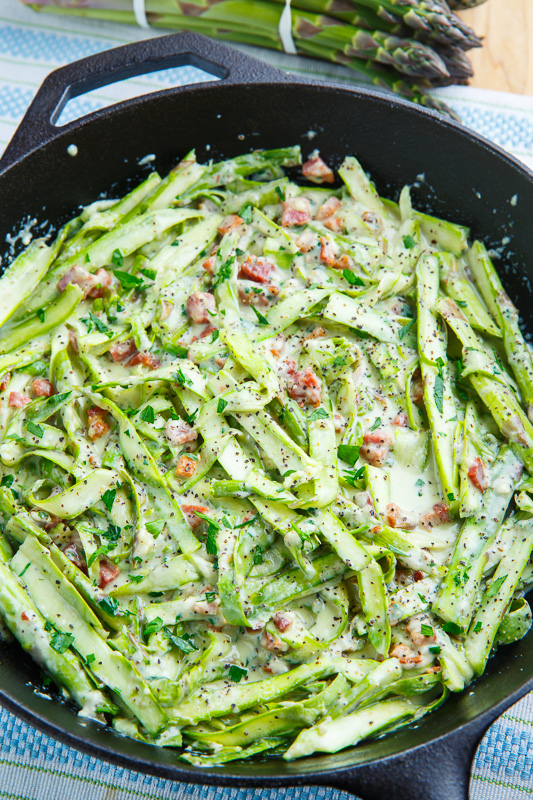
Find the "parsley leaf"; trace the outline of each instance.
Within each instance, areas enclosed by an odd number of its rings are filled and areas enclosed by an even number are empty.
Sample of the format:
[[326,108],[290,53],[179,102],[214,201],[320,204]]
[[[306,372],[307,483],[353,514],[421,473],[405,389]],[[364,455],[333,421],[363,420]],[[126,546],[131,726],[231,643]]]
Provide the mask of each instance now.
[[207,525],[207,532],[206,549],[208,554],[216,556],[218,552],[216,541],[216,534],[219,529],[220,531],[220,525],[215,520],[199,511],[192,509],[194,514],[205,521]]
[[93,330],[93,325],[97,330],[98,332],[103,333],[110,339],[114,334],[112,330],[99,318],[89,311],[89,315],[88,318],[82,318],[82,322],[86,325],[89,333]]
[[181,385],[184,386],[187,384],[192,384],[192,380],[189,377],[185,376],[180,366],[178,368],[174,376],[176,381]]
[[14,481],[14,476],[11,474],[7,474],[9,475],[4,475],[0,481],[0,486],[4,487],[11,487]]
[[194,425],[199,412],[199,409],[195,409],[192,413],[186,416],[185,419],[186,423],[190,426]]
[[222,398],[221,397],[218,401],[217,406],[217,413],[223,413],[225,409],[229,402]]
[[115,249],[113,252],[111,261],[115,265],[119,267],[123,266],[124,260],[123,254],[122,253],[119,249]]
[[241,208],[238,212],[238,216],[246,223],[248,224],[252,222],[253,210],[251,202],[246,202]]
[[159,617],[157,617],[154,619],[144,627],[143,634],[146,639],[151,635],[159,632],[164,626],[164,621]]
[[499,590],[507,578],[509,576],[505,575],[501,576],[492,582],[488,589],[487,589],[485,597],[488,599],[496,595]]
[[155,420],[155,415],[154,410],[152,406],[148,405],[141,411],[140,416],[141,420],[150,424],[153,424]]
[[40,322],[43,323],[45,322],[45,310],[43,309],[38,309],[36,313],[37,313],[37,316]]
[[452,635],[457,636],[461,635],[462,631],[459,625],[452,621],[448,621],[443,623],[442,627],[444,631]]
[[73,643],[74,641],[74,636],[69,633],[56,632],[51,638],[50,643],[50,647],[60,654],[64,654]]
[[190,653],[198,649],[191,640],[190,636],[186,634],[179,636],[175,635],[167,626],[163,627],[163,631],[166,637],[172,644],[185,653]]
[[236,665],[231,665],[229,669],[229,673],[228,673],[230,680],[238,683],[243,677],[247,676],[247,669]]
[[328,418],[328,412],[323,408],[318,408],[310,414],[307,418],[309,422],[314,421],[319,419],[323,419]]
[[266,317],[258,311],[256,307],[252,305],[251,307],[255,313],[257,318],[260,325],[269,325],[269,323]]
[[116,494],[116,489],[107,489],[102,496],[102,500],[108,511],[111,512],[114,502]]
[[259,518],[259,514],[255,515],[249,519],[239,524],[233,526],[234,529],[238,529],[243,528],[248,526],[254,522]]
[[154,520],[150,522],[146,523],[146,530],[156,538],[160,534],[164,527],[165,523],[164,519],[160,518],[161,519]]
[[237,256],[233,255],[224,262],[219,268],[214,278],[213,283],[213,288],[215,288],[221,283],[225,281],[230,278],[232,273],[232,268],[236,257]]
[[209,555],[217,556],[218,550],[216,540],[216,529],[208,526],[208,530],[206,542],[206,550]]
[[473,630],[474,633],[476,633],[480,632],[482,628],[482,624],[481,621],[478,621],[474,627]]
[[417,320],[413,319],[409,321],[409,322],[402,326],[402,327],[399,331],[398,335],[400,340],[403,340],[408,333],[415,324]]
[[155,280],[157,276],[157,271],[149,268],[144,268],[139,271],[144,275],[144,276],[151,280]]
[[435,377],[434,392],[434,398],[436,407],[440,414],[444,413],[443,412],[443,403],[444,399],[443,395],[444,389],[444,384],[442,375],[440,373]]
[[359,454],[360,447],[351,445],[340,445],[338,448],[338,457],[344,461],[352,466],[354,466],[358,458]]
[[112,545],[108,545],[104,544],[99,547],[95,552],[91,554],[87,561],[87,567],[89,567],[101,556],[107,555],[112,548]]
[[351,270],[347,269],[343,269],[343,276],[347,282],[351,285],[356,286],[365,286],[364,281],[358,276],[354,274]]
[[179,345],[175,345],[170,343],[165,345],[164,350],[171,355],[181,358],[187,358],[188,354],[188,350],[186,347]]
[[137,276],[121,270],[115,270],[114,273],[115,277],[117,277],[121,285],[124,289],[139,288],[145,287],[142,279]]
[[364,474],[365,467],[363,466],[356,470],[350,472],[346,471],[342,473],[342,477],[347,483],[355,488],[359,488],[357,484],[358,481],[363,478]]
[[428,637],[433,637],[434,633],[434,632],[433,628],[429,625],[425,624],[421,624],[421,632],[423,636]]
[[415,240],[409,235],[404,235],[403,238],[404,247],[407,249],[412,249],[416,244]]
[[28,432],[39,438],[42,438],[44,434],[44,430],[41,425],[36,424],[31,421],[29,421],[26,426]]
[[113,617],[117,615],[120,609],[120,605],[117,599],[109,596],[106,596],[101,599],[98,602],[99,607],[106,613]]
[[370,431],[374,431],[378,429],[380,427],[381,423],[381,417],[377,417],[374,422],[370,428]]

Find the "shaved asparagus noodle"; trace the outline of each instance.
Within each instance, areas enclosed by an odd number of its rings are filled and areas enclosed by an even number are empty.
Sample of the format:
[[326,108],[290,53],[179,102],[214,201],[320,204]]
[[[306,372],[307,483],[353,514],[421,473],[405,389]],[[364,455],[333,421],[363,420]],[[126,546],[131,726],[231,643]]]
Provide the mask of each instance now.
[[200,165],[191,152],[164,179],[154,172],[121,200],[95,202],[63,228],[55,241],[34,240],[0,279],[0,612],[6,627],[85,715],[143,742],[177,749],[183,760],[207,767],[268,752],[290,760],[317,752],[334,752],[419,719],[482,673],[493,647],[524,637],[533,619],[525,594],[532,581],[533,517],[533,360],[514,308],[482,243],[468,244],[468,228],[413,210],[407,187],[397,204],[380,196],[356,158],[349,156],[335,175],[315,152],[302,167],[304,181],[294,179],[302,158],[296,146]]

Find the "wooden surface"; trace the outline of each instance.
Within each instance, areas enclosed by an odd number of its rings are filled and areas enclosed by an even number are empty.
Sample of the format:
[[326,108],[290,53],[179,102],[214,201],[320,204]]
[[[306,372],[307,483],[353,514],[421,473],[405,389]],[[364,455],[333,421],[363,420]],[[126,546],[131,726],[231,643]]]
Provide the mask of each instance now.
[[469,53],[476,73],[470,84],[478,87],[524,94],[533,95],[533,0],[488,0],[482,5],[470,10],[461,12],[461,15],[476,32],[480,36],[484,36],[484,45],[482,49],[473,50]]

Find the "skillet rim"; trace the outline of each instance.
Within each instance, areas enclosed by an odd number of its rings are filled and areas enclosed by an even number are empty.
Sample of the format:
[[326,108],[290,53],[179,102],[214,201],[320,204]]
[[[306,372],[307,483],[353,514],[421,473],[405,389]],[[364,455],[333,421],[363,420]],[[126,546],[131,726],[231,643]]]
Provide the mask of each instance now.
[[[0,179],[4,178],[27,158],[64,138],[68,138],[94,121],[125,113],[131,108],[146,104],[163,96],[198,95],[211,91],[222,91],[225,86],[258,89],[275,83],[293,88],[304,87],[328,93],[337,92],[371,103],[377,103],[398,109],[415,119],[421,115],[433,119],[435,124],[454,130],[456,134],[471,141],[522,175],[533,187],[533,171],[515,157],[481,135],[452,120],[446,119],[433,110],[419,107],[400,98],[390,97],[372,89],[356,88],[334,82],[321,82],[299,76],[288,76],[230,48],[195,34],[177,34],[147,41],[154,43],[170,39],[178,40],[195,49],[201,46],[208,57],[226,50],[242,64],[261,64],[258,74],[248,81],[237,79],[231,74],[215,83],[210,82],[163,90],[114,104],[54,130],[54,134],[46,141],[23,152],[22,138],[17,133],[0,162]],[[142,764],[154,774],[186,782],[193,780],[203,784],[243,785],[252,786],[262,785],[275,786],[316,783],[318,779],[327,779],[327,785],[336,785],[332,777],[357,771],[376,763],[390,763],[402,756],[413,755],[431,745],[454,736],[464,735],[468,729],[484,729],[496,716],[533,686],[533,674],[513,692],[494,706],[448,732],[437,736],[422,743],[395,753],[370,759],[358,764],[291,775],[244,776],[231,773],[231,764],[210,770],[162,764],[142,760]],[[8,709],[47,734],[92,755],[134,769],[133,758],[86,740],[49,721],[0,690],[0,697]],[[89,58],[60,69],[47,78],[18,130],[23,129],[31,117],[31,112],[48,80],[57,81],[74,67],[79,69],[99,56]],[[139,50],[143,42],[114,49],[110,52]]]

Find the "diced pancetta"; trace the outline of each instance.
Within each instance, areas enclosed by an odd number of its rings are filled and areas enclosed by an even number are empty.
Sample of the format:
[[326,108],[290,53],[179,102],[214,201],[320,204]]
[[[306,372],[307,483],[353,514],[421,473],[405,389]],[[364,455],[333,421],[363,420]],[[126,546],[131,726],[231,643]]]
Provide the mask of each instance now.
[[34,392],[37,397],[51,397],[54,393],[53,387],[50,381],[46,379],[41,378],[37,378],[32,381],[32,387]]
[[268,283],[271,275],[275,270],[275,266],[272,262],[265,258],[252,255],[249,255],[240,267],[239,276],[255,282],[264,283]]
[[311,218],[311,205],[309,200],[302,196],[287,199],[283,204],[283,211],[281,219],[282,226],[287,227],[297,226],[307,224]]
[[25,394],[15,391],[10,393],[8,401],[8,405],[13,408],[22,408],[27,404],[31,402],[31,398]]
[[216,308],[215,297],[211,293],[197,291],[188,296],[186,307],[187,313],[192,322],[199,324],[209,322],[211,318],[210,313],[214,315]]
[[171,445],[175,446],[194,441],[198,438],[197,432],[183,421],[171,419],[167,421],[165,434],[167,439]]
[[334,173],[327,165],[320,156],[316,155],[303,164],[302,169],[303,176],[312,182],[320,184],[325,183],[334,183]]
[[321,384],[320,380],[310,367],[306,369],[295,373],[289,381],[288,390],[290,396],[298,402],[300,406],[309,405],[316,407],[321,403]]

